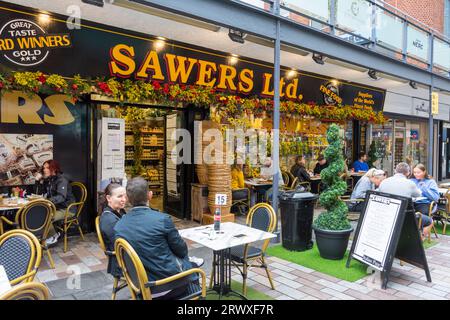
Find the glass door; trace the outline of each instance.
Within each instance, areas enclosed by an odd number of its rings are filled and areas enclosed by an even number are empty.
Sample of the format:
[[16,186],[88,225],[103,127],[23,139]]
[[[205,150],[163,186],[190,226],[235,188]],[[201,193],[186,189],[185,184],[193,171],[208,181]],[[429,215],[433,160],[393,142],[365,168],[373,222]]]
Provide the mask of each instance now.
[[376,168],[381,169],[387,171],[389,175],[392,175],[393,169],[393,124],[392,120],[390,120],[383,125],[373,125],[371,135],[371,145],[369,148],[369,157],[373,157],[373,164]]

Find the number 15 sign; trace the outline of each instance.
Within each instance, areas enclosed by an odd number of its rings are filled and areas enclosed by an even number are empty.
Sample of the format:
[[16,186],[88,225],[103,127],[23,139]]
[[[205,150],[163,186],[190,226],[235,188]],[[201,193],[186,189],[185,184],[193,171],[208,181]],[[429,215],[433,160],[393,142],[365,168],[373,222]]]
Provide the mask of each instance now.
[[227,201],[227,194],[215,194],[215,205],[222,206],[226,205]]

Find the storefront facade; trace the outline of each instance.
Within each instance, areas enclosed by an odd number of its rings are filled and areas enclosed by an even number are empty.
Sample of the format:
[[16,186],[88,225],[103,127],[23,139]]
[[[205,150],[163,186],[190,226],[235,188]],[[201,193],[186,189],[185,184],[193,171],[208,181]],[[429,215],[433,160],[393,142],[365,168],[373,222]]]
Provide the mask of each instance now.
[[[272,65],[247,58],[232,59],[229,54],[84,21],[81,29],[69,29],[66,24],[67,17],[53,14],[44,21],[36,10],[0,2],[1,48],[0,69],[2,90],[0,134],[33,135],[41,134],[50,135],[53,143],[47,156],[58,160],[70,180],[83,182],[88,188],[90,197],[85,216],[85,228],[92,229],[93,218],[97,214],[96,199],[102,180],[113,178],[145,174],[163,196],[161,209],[182,218],[189,218],[190,184],[196,180],[192,164],[172,165],[169,160],[171,149],[176,142],[171,134],[176,129],[185,129],[192,133],[194,120],[208,119],[211,107],[218,111],[219,123],[230,125],[230,119],[240,119],[246,113],[249,123],[256,118],[262,119],[262,128],[271,129],[273,86]],[[338,122],[345,128],[346,156],[353,161],[358,149],[358,137],[354,133],[355,124],[381,120],[385,91],[306,72],[293,72],[282,67],[281,95],[283,100],[282,109],[281,137],[286,158],[303,153],[313,162],[326,146],[324,136],[329,122]],[[104,118],[125,118],[122,158],[113,151],[107,155],[99,149],[101,139],[106,137],[101,125]],[[2,183],[5,188],[18,184],[32,185],[32,175],[38,171],[37,162],[33,160],[37,167],[21,172],[19,163],[15,172],[4,170]],[[138,146],[144,150],[136,156],[136,138],[150,141]],[[139,138],[132,127],[136,122],[143,122]],[[27,163],[26,156],[15,154],[15,162]],[[136,110],[142,118],[127,122]],[[25,182],[26,174],[31,178]],[[96,93],[95,97],[86,93]]]

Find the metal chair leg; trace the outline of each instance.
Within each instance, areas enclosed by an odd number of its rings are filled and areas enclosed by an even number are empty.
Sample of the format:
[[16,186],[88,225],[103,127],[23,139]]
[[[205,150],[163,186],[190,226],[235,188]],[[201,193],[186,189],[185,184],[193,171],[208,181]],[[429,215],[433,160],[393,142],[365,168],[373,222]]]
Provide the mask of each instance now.
[[246,259],[243,264],[243,269],[242,273],[243,281],[242,290],[242,294],[245,296],[247,293],[246,281],[247,279],[247,273],[248,265]]
[[112,292],[112,300],[115,300],[116,299],[116,295],[119,279],[120,278],[114,277],[114,282]]
[[47,254],[51,268],[54,269],[55,269],[55,265],[53,259],[49,248],[47,248],[44,250],[48,253]]
[[215,270],[216,266],[215,265],[215,261],[213,261],[212,266],[212,270],[211,274],[210,279],[209,289],[212,289],[213,285],[213,281],[215,276]]
[[67,251],[67,231],[65,227],[64,226],[65,231],[64,229],[64,253],[68,252]]
[[273,290],[275,290],[275,288],[272,278],[271,274],[265,261],[264,256],[262,256],[261,259],[263,267],[266,271],[267,276],[269,280],[270,285]]
[[85,241],[84,235],[81,228],[79,224],[77,222],[77,226],[80,233],[80,235],[83,241]]

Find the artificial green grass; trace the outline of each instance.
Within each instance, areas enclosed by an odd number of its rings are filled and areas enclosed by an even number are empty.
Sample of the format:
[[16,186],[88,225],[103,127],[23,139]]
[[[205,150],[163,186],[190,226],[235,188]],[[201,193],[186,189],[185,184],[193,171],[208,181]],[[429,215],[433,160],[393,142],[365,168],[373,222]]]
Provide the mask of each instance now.
[[[250,300],[274,300],[273,298],[258,291],[248,286],[247,287],[247,292],[246,297]],[[232,282],[231,286],[233,290],[237,292],[242,293],[242,283],[232,280]],[[206,297],[206,300],[217,300],[219,299],[219,295],[215,293],[208,293]],[[223,296],[221,300],[241,300],[240,298],[234,295],[229,295],[231,296]]]
[[427,239],[423,241],[423,245],[424,249],[427,249],[432,247],[438,244],[438,241],[434,240],[431,240],[431,242],[428,242],[428,239]]
[[294,251],[289,251],[280,245],[269,247],[266,252],[269,255],[298,264],[325,274],[344,280],[352,282],[356,281],[368,275],[367,272],[367,266],[353,259],[352,259],[349,269],[345,266],[349,252],[348,250],[342,260],[330,260],[321,258],[317,247],[315,243],[312,249],[300,252]]

